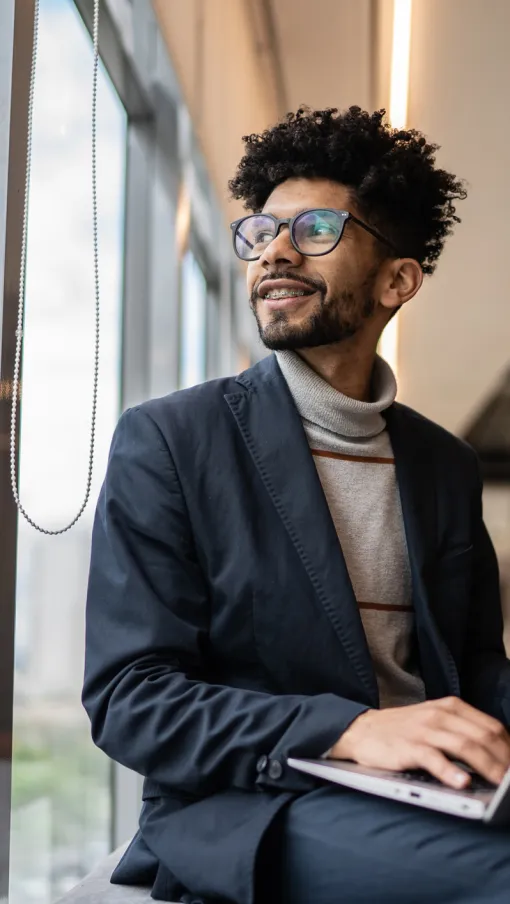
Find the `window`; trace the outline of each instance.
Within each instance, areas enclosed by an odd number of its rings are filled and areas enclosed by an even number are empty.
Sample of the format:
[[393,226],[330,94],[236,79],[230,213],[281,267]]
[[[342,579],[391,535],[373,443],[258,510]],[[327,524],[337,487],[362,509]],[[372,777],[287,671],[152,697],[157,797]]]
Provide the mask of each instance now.
[[184,388],[195,385],[205,380],[207,371],[207,307],[208,289],[205,277],[192,251],[188,250],[183,257],[181,281],[181,336],[180,387]]
[[[90,502],[78,525],[60,537],[48,537],[35,531],[20,517],[17,554],[16,643],[10,875],[10,904],[49,904],[73,886],[110,850],[111,828],[110,762],[91,742],[89,723],[80,703],[83,668],[84,611],[92,520],[112,434],[119,412],[120,382],[121,290],[126,132],[126,113],[105,72],[101,68],[98,98],[98,154],[101,299],[101,356],[94,478]],[[72,0],[41,0],[40,34],[35,101],[23,372],[20,471],[20,496],[25,507],[36,521],[48,528],[62,528],[76,514],[83,500],[87,473],[93,369],[94,301],[90,180],[92,45]]]
[[[8,656],[12,651],[11,611],[16,608],[14,739],[12,814],[1,794],[9,785],[11,673],[1,670],[6,731],[0,724],[0,830],[12,815],[10,863],[7,870],[6,832],[0,832],[0,898],[7,894],[7,872],[10,876],[9,904],[49,904],[72,886],[110,850],[135,832],[140,808],[140,777],[105,758],[91,743],[89,723],[80,703],[83,670],[84,612],[92,520],[111,437],[120,409],[230,371],[239,338],[224,291],[233,265],[230,241],[194,135],[192,122],[150,2],[101,3],[101,46],[116,92],[104,68],[100,70],[98,124],[102,341],[94,479],[89,506],[75,528],[60,537],[47,537],[20,520],[9,518],[7,540],[17,543],[16,596],[12,592],[13,557],[9,551],[0,627]],[[82,503],[87,473],[93,367],[94,303],[90,176],[91,41],[76,8],[80,9],[90,29],[92,4],[83,0],[40,0],[41,25],[36,86],[21,420],[20,491],[23,504],[36,521],[51,529],[67,525]],[[29,64],[31,27],[21,28],[16,65],[11,67],[11,41],[15,0],[0,2],[0,38],[8,43],[1,100],[8,114],[0,124],[0,176],[5,179],[9,135],[24,141],[26,114],[22,95]],[[195,219],[183,242],[179,241],[178,187],[192,180]],[[17,255],[18,209],[11,215],[0,209],[1,226]],[[12,292],[4,294],[0,327],[11,332],[16,301]],[[23,194],[22,173],[9,171],[9,198]],[[4,344],[7,378],[12,372],[12,341]],[[9,480],[6,449],[1,462],[2,488]],[[11,116],[11,68],[16,75]]]

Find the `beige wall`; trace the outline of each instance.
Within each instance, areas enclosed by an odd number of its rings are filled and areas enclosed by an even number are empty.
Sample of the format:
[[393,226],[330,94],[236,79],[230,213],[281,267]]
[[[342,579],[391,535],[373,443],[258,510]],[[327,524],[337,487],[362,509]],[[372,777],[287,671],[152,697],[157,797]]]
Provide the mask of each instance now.
[[374,38],[372,51],[374,55],[373,65],[374,69],[373,104],[374,109],[385,108],[389,114],[393,28],[394,5],[393,0],[377,0],[372,9],[375,16],[374,29]]
[[448,242],[435,274],[401,316],[399,360],[400,398],[454,431],[460,431],[483,402],[510,361],[510,184],[509,171],[510,121],[508,95],[510,83],[510,55],[507,48],[510,31],[510,2],[501,0],[414,0],[409,107],[409,123],[424,131],[434,141],[442,145],[437,162],[470,182],[468,199],[457,206],[463,221]]
[[263,54],[257,49],[254,30],[247,3],[241,0],[152,0],[170,52],[212,180],[225,210],[226,219],[233,219],[243,210],[238,203],[228,201],[227,181],[234,173],[243,151],[241,135],[261,131],[278,119],[276,100]]
[[[278,47],[280,52],[285,79],[286,109],[296,109],[304,103],[318,110],[330,106],[343,109],[353,104],[366,108],[372,104],[373,57],[372,46],[371,0],[272,0]],[[260,0],[248,0],[254,4]]]

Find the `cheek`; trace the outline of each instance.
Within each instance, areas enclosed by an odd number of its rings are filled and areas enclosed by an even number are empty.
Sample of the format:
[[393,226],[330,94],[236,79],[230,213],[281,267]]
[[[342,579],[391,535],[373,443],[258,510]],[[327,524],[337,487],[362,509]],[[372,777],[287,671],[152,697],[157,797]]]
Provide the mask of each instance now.
[[251,296],[254,288],[260,278],[259,269],[254,262],[253,264],[247,264],[246,280],[248,295]]
[[355,283],[355,268],[352,261],[345,260],[345,256],[335,254],[335,258],[323,263],[321,275],[327,287],[327,293],[329,297],[335,297],[342,294],[346,290],[350,291]]
[[320,279],[322,280],[324,288],[323,295],[325,299],[335,295],[335,293],[338,289],[340,278],[338,272],[333,268],[330,269],[325,267],[321,270]]

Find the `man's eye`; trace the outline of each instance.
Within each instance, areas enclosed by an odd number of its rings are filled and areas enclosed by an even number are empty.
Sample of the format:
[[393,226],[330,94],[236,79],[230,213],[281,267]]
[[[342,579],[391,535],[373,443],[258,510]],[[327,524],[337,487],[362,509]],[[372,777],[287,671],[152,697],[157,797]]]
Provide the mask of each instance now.
[[320,236],[324,235],[328,236],[332,236],[337,234],[336,230],[328,224],[324,223],[317,223],[312,227],[311,231],[311,235]]

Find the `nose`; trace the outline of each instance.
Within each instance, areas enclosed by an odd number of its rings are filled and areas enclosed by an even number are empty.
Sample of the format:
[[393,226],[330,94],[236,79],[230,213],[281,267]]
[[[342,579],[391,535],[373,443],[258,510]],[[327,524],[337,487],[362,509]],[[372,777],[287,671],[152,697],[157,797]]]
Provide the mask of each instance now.
[[289,227],[286,225],[282,224],[278,233],[272,241],[267,246],[260,258],[260,263],[269,267],[273,266],[277,264],[286,263],[292,266],[297,266],[302,260],[302,256],[294,247],[291,241]]

